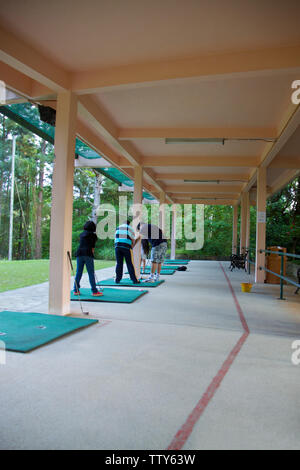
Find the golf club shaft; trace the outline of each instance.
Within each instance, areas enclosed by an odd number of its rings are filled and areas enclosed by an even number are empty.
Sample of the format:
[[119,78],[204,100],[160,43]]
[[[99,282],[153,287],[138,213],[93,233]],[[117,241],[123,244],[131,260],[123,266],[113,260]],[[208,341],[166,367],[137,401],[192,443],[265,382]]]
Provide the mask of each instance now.
[[78,299],[79,301],[82,314],[83,315],[87,315],[90,313],[88,312],[84,312],[83,309],[80,297],[80,293],[76,279],[76,277],[74,271],[73,265],[70,253],[71,252],[67,251],[68,258],[70,263],[71,270],[74,277],[74,281],[76,289],[76,290],[78,293]]

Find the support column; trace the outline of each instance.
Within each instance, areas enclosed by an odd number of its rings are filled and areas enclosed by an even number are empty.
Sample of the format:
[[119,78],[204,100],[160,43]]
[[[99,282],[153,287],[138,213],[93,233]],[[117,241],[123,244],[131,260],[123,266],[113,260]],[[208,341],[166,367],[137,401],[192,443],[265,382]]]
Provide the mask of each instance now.
[[233,206],[233,217],[232,236],[232,254],[237,254],[237,236],[238,218],[238,205],[234,205],[236,206]]
[[49,313],[61,315],[68,314],[70,310],[70,268],[67,254],[67,250],[71,252],[72,230],[73,188],[76,128],[77,106],[77,98],[73,93],[69,92],[59,93],[57,99],[56,123],[55,138],[55,158],[52,185],[52,200],[50,234],[50,260],[49,283]]
[[248,191],[246,194],[246,240],[245,245],[248,250],[250,247],[250,228],[251,230],[250,221],[250,196]]
[[265,270],[259,270],[259,266],[265,266],[265,253],[260,253],[260,249],[265,249],[266,239],[266,199],[267,195],[266,186],[266,168],[259,168],[257,172],[257,210],[256,233],[256,251],[255,282],[259,283],[263,283],[265,279]]
[[[136,233],[136,226],[141,222],[142,216],[142,204],[143,182],[143,168],[140,166],[136,166],[134,169],[134,191],[133,204],[134,202],[133,211],[133,228]],[[134,264],[137,278],[140,279],[141,257],[141,240],[135,246],[133,252]]]
[[16,141],[17,137],[13,135],[12,140],[13,138],[12,147],[12,154],[11,175],[11,184],[10,205],[10,213],[9,234],[9,241],[8,260],[12,262],[13,240],[13,223],[14,201],[14,197],[15,175],[15,159]]
[[245,252],[246,244],[246,236],[247,216],[247,197],[246,193],[242,193],[241,198],[241,211],[240,232],[240,254],[244,253]]
[[177,206],[178,205],[174,204],[172,206],[172,225],[171,244],[171,259],[174,260],[176,259],[176,232],[177,214]]
[[159,205],[159,226],[164,233],[165,233],[165,229],[166,217],[165,211],[166,197],[164,192],[160,192]]

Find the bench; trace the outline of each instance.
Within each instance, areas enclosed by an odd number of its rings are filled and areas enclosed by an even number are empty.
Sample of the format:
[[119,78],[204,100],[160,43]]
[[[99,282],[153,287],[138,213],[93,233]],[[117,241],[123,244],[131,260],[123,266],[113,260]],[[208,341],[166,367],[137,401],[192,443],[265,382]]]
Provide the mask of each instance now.
[[238,255],[236,254],[232,254],[230,257],[230,263],[231,261],[230,268],[229,268],[232,272],[235,268],[239,269],[243,269],[247,272],[247,268],[246,264],[248,256],[248,251],[247,251],[243,254]]

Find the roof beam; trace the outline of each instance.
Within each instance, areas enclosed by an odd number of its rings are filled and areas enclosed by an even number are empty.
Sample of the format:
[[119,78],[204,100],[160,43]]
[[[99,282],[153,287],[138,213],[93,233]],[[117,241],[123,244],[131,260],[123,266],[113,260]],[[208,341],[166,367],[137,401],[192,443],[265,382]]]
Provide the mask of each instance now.
[[[22,41],[14,35],[0,26],[0,60],[9,67],[16,70],[15,76],[10,78],[8,84],[13,81],[16,83],[22,79],[21,74],[32,80],[36,81],[40,84],[34,84],[27,81],[26,95],[45,96],[49,96],[49,91],[62,92],[71,89],[71,75],[34,49],[28,44]],[[117,138],[117,130],[113,123],[98,105],[88,97],[82,97],[78,105],[80,116],[87,120],[98,133],[107,140],[108,145],[105,143],[89,129],[81,123],[79,127],[84,130],[83,134],[89,134],[92,142],[98,141],[97,147],[99,151],[99,141],[106,156],[112,155],[113,158],[106,157],[113,164],[118,165],[119,156],[113,151],[115,150],[129,161],[132,166],[136,165],[140,165],[140,157],[130,142],[126,143],[120,144]],[[153,179],[146,171],[145,176],[154,183],[157,188],[162,191],[162,186]],[[19,91],[19,85],[14,87]],[[109,147],[112,146],[113,150]]]
[[159,173],[155,176],[157,181],[178,181],[191,180],[195,181],[199,180],[199,183],[205,181],[229,181],[246,182],[250,179],[248,174],[235,174],[229,175],[221,173],[212,173],[208,174],[202,173]]
[[43,100],[50,99],[57,97],[52,90],[42,85],[28,76],[11,67],[3,62],[0,61],[0,76],[1,80],[5,82],[6,87],[22,97],[24,97],[23,101],[30,100],[38,101],[41,96]]
[[194,58],[175,60],[143,63],[107,68],[96,71],[77,72],[71,73],[63,69],[29,44],[21,40],[15,35],[0,26],[0,60],[22,73],[39,82],[44,86],[56,92],[71,90],[79,94],[95,93],[106,87],[133,86],[143,83],[148,85],[152,82],[198,77],[211,77],[234,76],[242,74],[264,73],[272,71],[300,69],[300,46],[281,47],[229,53],[203,55]]
[[76,133],[81,140],[86,143],[114,166],[119,168],[120,156],[116,152],[107,145],[99,135],[87,126],[82,120],[78,120],[77,124]]
[[234,193],[232,194],[238,193],[242,190],[243,186],[241,185],[236,185],[232,186],[226,185],[221,185],[215,184],[217,185],[201,184],[193,184],[189,185],[188,184],[184,185],[171,185],[164,187],[168,193],[197,193],[202,192],[211,193]]
[[300,46],[293,46],[291,47],[284,47],[263,49],[230,53],[204,55],[193,58],[177,60],[141,63],[101,69],[96,71],[78,72],[72,74],[72,90],[80,94],[96,93],[105,88],[132,86],[143,83],[148,85],[155,82],[196,77],[217,77],[228,76],[232,77],[242,74],[265,73],[271,71],[286,69],[296,69],[300,68]]
[[[119,169],[131,179],[134,177],[133,171],[121,169],[119,164],[121,159],[120,155],[116,152],[94,131],[87,126],[81,119],[77,119],[76,130],[76,135],[85,143],[93,149],[102,156],[114,167]],[[152,190],[149,184],[145,182],[143,185],[147,191],[155,197]],[[50,105],[56,110],[56,103],[54,102]]]
[[[76,134],[80,137],[80,139],[92,148],[99,153],[110,163],[115,167],[119,169],[129,177],[129,178],[134,180],[134,171],[129,169],[125,171],[120,168],[119,164],[120,156],[103,141],[99,136],[99,135],[86,126],[82,121],[78,120],[77,126],[77,130]],[[143,182],[143,186],[151,195],[155,197],[155,195],[150,184],[146,182]]]
[[211,198],[213,199],[192,199],[189,201],[182,199],[176,199],[175,198],[174,203],[181,204],[194,204],[213,205],[228,205],[232,206],[236,205],[237,201],[236,200],[228,199],[217,199]]
[[[129,142],[119,142],[118,137],[118,129],[98,103],[88,96],[83,96],[79,98],[78,105],[78,109],[80,116],[86,120],[108,143],[125,161],[125,165],[124,168],[131,168],[135,166],[141,166],[142,162],[142,158],[138,153],[133,145]],[[155,180],[150,170],[146,171],[144,169],[144,177],[149,183],[154,185],[159,191],[164,191],[163,186]]]
[[290,157],[278,156],[273,160],[269,166],[271,168],[290,169],[290,170],[295,169],[300,169],[300,157],[296,158],[294,157]]
[[119,130],[118,138],[121,140],[142,139],[162,139],[171,138],[194,139],[210,138],[229,139],[275,139],[277,136],[277,128],[250,128],[244,127],[246,128],[128,128],[124,128]]
[[46,57],[36,50],[31,46],[0,26],[0,60],[6,64],[47,87],[56,92],[61,92],[71,88],[71,79],[70,74],[55,64],[47,57]]
[[[190,167],[188,166],[197,167],[215,167],[254,168],[258,166],[259,162],[259,158],[255,157],[234,157],[230,156],[226,157],[199,156],[168,156],[164,157],[150,156],[142,157],[141,165],[142,164],[144,168],[153,167]],[[124,161],[120,163],[122,167],[126,168],[126,162]]]
[[299,171],[291,170],[287,170],[282,173],[274,182],[273,180],[272,186],[270,189],[271,196],[272,195],[279,191],[292,181],[299,175],[300,175],[300,165],[299,167]]
[[166,193],[166,189],[164,184],[162,183],[158,183],[154,172],[150,169],[149,168],[146,172],[144,169],[144,174],[145,178],[155,189],[159,191],[159,193],[163,193],[162,192],[166,194],[166,199],[171,203],[173,202],[170,196]]
[[214,192],[214,197],[211,192],[205,192],[185,193],[181,193],[175,192],[177,193],[170,193],[170,196],[175,199],[179,197],[182,199],[198,198],[202,198],[209,199],[213,197],[218,199],[227,199],[229,198],[234,200],[238,200],[240,192],[232,193],[222,193]]
[[31,95],[32,85],[32,79],[4,63],[0,61],[0,76],[2,81],[11,89],[18,94],[20,94],[23,96],[28,97]]
[[[156,188],[152,186],[148,183],[150,182],[145,181],[145,177],[144,179],[143,186],[145,190],[149,193],[154,197],[156,198],[158,194],[155,190]],[[127,169],[127,171],[126,172],[130,179],[134,180],[134,169]]]
[[[274,160],[284,146],[299,126],[300,124],[300,105],[295,105],[291,103],[288,108],[281,120],[281,121],[278,127],[278,137],[276,141],[272,144],[267,144],[266,148],[260,160],[258,167],[267,167],[275,164]],[[252,173],[248,183],[244,187],[243,191],[248,191],[252,187],[255,182],[257,178],[257,167]],[[283,159],[287,162],[286,158]]]

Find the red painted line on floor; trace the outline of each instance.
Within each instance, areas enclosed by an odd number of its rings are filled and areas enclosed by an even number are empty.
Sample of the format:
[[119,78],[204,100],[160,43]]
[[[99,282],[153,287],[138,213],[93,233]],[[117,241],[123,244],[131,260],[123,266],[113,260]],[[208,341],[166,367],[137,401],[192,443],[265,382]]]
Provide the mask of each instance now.
[[203,413],[216,392],[235,359],[242,347],[248,337],[248,333],[244,333],[234,348],[230,353],[226,360],[217,374],[214,378],[209,386],[198,403],[189,416],[184,424],[177,433],[169,446],[166,450],[181,450],[187,440],[191,434],[195,425]]
[[233,349],[230,353],[220,369],[197,404],[188,417],[186,421],[176,434],[167,449],[168,450],[179,450],[183,447],[193,430],[195,425],[216,393],[228,371],[236,358],[247,339],[250,332],[246,320],[229,279],[223,267],[220,262],[220,266],[226,279],[234,300],[244,332],[243,334]]
[[250,332],[249,328],[242,310],[235,293],[229,278],[224,269],[224,268],[221,263],[219,263],[225,277],[227,281],[228,285],[233,297],[242,325],[245,332],[249,334]]

